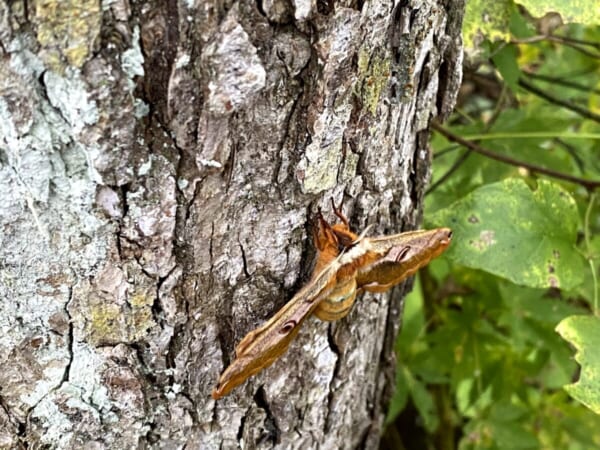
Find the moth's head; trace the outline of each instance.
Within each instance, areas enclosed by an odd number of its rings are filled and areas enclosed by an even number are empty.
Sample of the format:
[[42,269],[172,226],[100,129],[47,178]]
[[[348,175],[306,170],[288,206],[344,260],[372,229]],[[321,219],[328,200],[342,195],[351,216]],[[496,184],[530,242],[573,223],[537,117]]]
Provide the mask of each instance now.
[[358,235],[350,230],[346,223],[338,223],[331,227],[337,241],[338,250],[341,251],[350,247],[357,241]]
[[315,245],[319,252],[328,252],[337,255],[354,244],[358,238],[358,235],[350,230],[347,220],[337,224],[332,225],[325,219],[320,210],[317,215],[317,223],[313,232],[313,237]]

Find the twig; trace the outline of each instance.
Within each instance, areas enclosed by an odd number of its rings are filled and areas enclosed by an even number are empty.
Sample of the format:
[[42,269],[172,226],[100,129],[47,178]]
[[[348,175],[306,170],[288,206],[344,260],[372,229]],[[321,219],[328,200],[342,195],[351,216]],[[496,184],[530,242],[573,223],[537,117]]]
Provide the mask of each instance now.
[[553,38],[558,41],[563,41],[569,43],[580,44],[586,46],[590,46],[596,48],[600,50],[600,42],[596,41],[590,41],[564,36],[552,35]]
[[527,71],[522,72],[532,78],[538,79],[542,81],[545,81],[569,87],[586,92],[590,92],[600,94],[600,89],[595,89],[585,85],[571,81],[560,78],[550,76]]
[[592,112],[573,103],[573,102],[557,98],[538,88],[522,78],[520,78],[518,84],[525,89],[529,91],[551,103],[553,103],[566,108],[578,114],[583,117],[600,123],[600,115]]
[[448,171],[441,176],[436,182],[432,184],[426,192],[425,195],[427,195],[433,191],[448,179],[466,160],[471,154],[471,150],[467,149],[463,154],[459,156],[452,166],[448,170]]
[[557,138],[553,140],[560,146],[572,157],[580,172],[585,172],[585,164],[583,160],[577,153],[577,149],[560,138]]
[[589,180],[556,171],[515,159],[484,148],[473,142],[464,139],[452,133],[435,121],[431,123],[431,127],[451,141],[458,143],[477,153],[506,164],[523,167],[535,173],[543,174],[554,178],[563,180],[578,184],[584,187],[590,191],[594,190],[600,186],[600,181]]
[[457,150],[460,149],[460,145],[456,144],[455,144],[448,146],[448,147],[438,151],[433,155],[433,159],[435,159],[441,157],[446,154]]
[[535,43],[547,40],[553,42],[559,43],[574,49],[585,55],[596,59],[600,58],[600,54],[591,51],[585,48],[578,44],[586,45],[594,47],[597,45],[584,41],[582,42],[578,42],[575,40],[553,35],[538,35],[529,38],[515,39],[511,39],[509,43],[516,44],[528,44]]

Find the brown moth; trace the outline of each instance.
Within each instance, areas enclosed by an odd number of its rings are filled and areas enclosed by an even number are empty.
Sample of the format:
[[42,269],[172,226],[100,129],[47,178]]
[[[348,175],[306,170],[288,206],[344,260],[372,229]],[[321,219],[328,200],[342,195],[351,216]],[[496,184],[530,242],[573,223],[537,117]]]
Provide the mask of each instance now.
[[212,394],[213,399],[219,399],[248,378],[269,366],[284,353],[298,332],[303,321],[313,313],[321,320],[331,321],[339,319],[347,315],[358,294],[364,291],[383,292],[396,285],[441,254],[450,244],[452,233],[448,228],[415,231],[371,238],[360,236],[350,230],[347,218],[333,205],[334,212],[341,222],[332,226],[318,213],[318,226],[313,233],[313,240],[318,253],[312,276],[306,286],[302,289],[270,319],[258,328],[248,333],[237,346],[235,350],[236,357],[222,375]]

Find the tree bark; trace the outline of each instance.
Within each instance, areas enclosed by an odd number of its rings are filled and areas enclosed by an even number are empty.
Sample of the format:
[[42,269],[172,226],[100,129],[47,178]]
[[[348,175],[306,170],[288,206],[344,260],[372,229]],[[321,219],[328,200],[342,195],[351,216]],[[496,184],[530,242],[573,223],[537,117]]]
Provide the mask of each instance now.
[[209,395],[240,339],[279,309],[307,279],[314,254],[310,234],[311,220],[318,207],[329,212],[329,198],[342,199],[355,231],[373,223],[372,235],[416,228],[429,175],[428,124],[432,117],[445,117],[453,107],[460,82],[462,54],[460,32],[464,2],[440,0],[410,1],[308,0],[74,1],[0,2],[0,191],[0,448],[261,448],[376,448],[394,379],[393,343],[399,327],[404,286],[387,295],[365,295],[338,324],[309,319],[285,356],[217,403]]

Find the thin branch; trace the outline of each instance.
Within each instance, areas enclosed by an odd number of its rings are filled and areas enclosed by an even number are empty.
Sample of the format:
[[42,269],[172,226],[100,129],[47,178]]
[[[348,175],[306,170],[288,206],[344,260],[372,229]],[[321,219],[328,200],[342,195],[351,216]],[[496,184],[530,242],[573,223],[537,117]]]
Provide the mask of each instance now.
[[560,42],[560,41],[569,43],[580,44],[586,46],[590,46],[596,48],[600,50],[600,42],[596,41],[591,41],[564,36],[552,35],[552,36],[555,40]]
[[585,172],[585,164],[583,160],[577,153],[577,148],[569,144],[560,138],[557,138],[553,140],[561,147],[572,157],[576,165],[580,172]]
[[433,159],[436,159],[441,157],[448,153],[455,151],[459,149],[460,149],[460,145],[456,144],[453,144],[441,150],[435,152],[434,156],[433,154]]
[[578,42],[576,40],[554,35],[538,35],[529,38],[515,39],[511,39],[509,43],[516,44],[528,44],[541,42],[545,40],[562,44],[571,48],[585,55],[596,59],[600,58],[600,53],[596,53],[589,50],[581,45],[586,45],[596,47],[595,43],[593,44],[586,41]]
[[447,172],[442,175],[438,180],[429,187],[425,194],[426,195],[430,194],[433,191],[448,179],[466,160],[472,153],[468,148],[462,155],[460,155],[450,168],[449,168]]
[[524,79],[520,77],[518,84],[528,91],[551,103],[553,103],[566,108],[578,114],[583,117],[600,123],[600,114],[597,114],[579,106],[570,101],[559,99],[540,89],[530,83]]
[[600,43],[593,41],[588,41],[569,37],[565,36],[551,35],[544,34],[542,35],[537,35],[527,38],[517,38],[511,39],[511,43],[520,44],[524,44],[535,43],[540,42],[546,40],[550,40],[554,42],[569,44],[576,44],[593,47],[599,49],[600,49]]
[[592,191],[600,187],[600,181],[589,180],[549,169],[526,162],[517,160],[508,156],[502,155],[488,149],[486,149],[471,141],[466,140],[452,133],[435,121],[431,123],[431,127],[449,140],[460,144],[475,152],[500,162],[518,167],[523,167],[535,173],[546,175],[550,177],[567,181],[581,185],[590,191]]
[[552,83],[569,87],[574,89],[579,90],[586,92],[590,92],[600,94],[600,89],[595,89],[585,85],[571,81],[560,78],[534,73],[535,72],[523,71],[529,77]]

